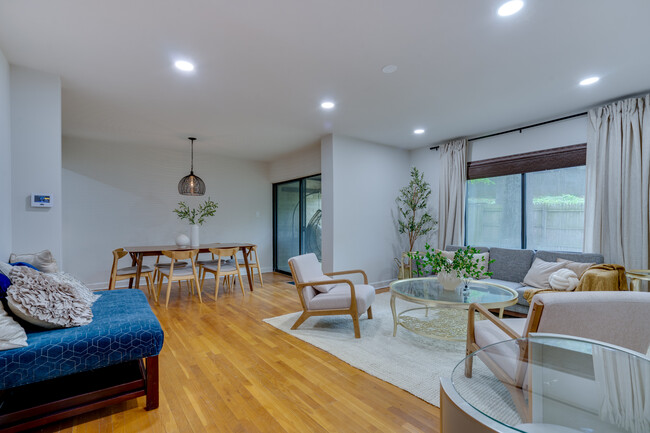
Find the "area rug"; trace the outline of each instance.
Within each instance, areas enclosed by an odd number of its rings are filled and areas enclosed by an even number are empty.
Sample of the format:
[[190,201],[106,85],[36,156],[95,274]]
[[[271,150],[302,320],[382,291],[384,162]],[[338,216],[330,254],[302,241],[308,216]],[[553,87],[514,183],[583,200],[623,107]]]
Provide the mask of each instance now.
[[[399,326],[396,337],[393,337],[393,321],[390,306],[390,293],[378,294],[372,306],[373,320],[368,320],[365,314],[360,318],[361,339],[355,339],[352,321],[349,316],[325,316],[308,318],[297,330],[289,329],[301,313],[298,312],[263,320],[267,323],[295,337],[326,351],[347,363],[378,378],[390,383],[434,405],[439,407],[439,377],[451,377],[453,368],[464,358],[465,342],[452,342],[419,336]],[[397,312],[417,306],[397,299]]]

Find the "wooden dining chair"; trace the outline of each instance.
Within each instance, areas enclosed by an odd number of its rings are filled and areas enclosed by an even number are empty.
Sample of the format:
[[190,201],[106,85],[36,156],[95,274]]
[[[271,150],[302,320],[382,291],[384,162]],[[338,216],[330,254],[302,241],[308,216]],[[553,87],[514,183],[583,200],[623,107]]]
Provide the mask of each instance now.
[[[118,261],[129,253],[122,248],[113,250],[113,261],[109,283],[109,290],[115,289],[116,282],[122,280],[136,278],[137,269],[137,265],[128,267],[118,268]],[[144,277],[146,281],[149,295],[155,300],[157,300],[156,294],[152,283],[153,279],[152,272],[154,271],[149,266],[143,265],[141,269],[140,277]]]
[[[259,277],[261,287],[263,287],[263,283],[261,270],[259,260],[257,249],[257,245],[253,245],[252,247],[248,249],[247,257],[248,259],[248,268],[246,271],[251,273],[252,280],[254,280],[254,269],[257,269],[257,273]],[[238,259],[239,265],[246,265],[245,259]]]
[[[160,255],[158,255],[156,259],[156,261],[154,265],[153,278],[154,284],[156,284],[158,280],[159,276],[159,270],[160,268],[164,268],[169,269],[171,262],[167,263],[160,263]],[[178,261],[175,263],[175,267],[178,268],[187,266],[188,263],[184,261]]]
[[[226,249],[210,248],[210,252],[215,256],[216,263],[212,264],[205,264],[200,266],[201,284],[201,290],[202,290],[206,274],[209,272],[215,274],[215,301],[217,297],[220,277],[224,276],[224,283],[226,278],[229,276],[237,276],[241,287],[242,294],[245,295],[239,264],[236,255],[240,248],[228,248]],[[235,258],[232,262],[224,263],[224,260],[229,258],[232,256]]]
[[[193,292],[194,287],[202,304],[201,292],[199,286],[198,277],[195,264],[195,258],[198,254],[198,249],[193,250],[175,251],[166,250],[161,253],[170,258],[171,262],[169,268],[159,268],[158,293],[158,299],[162,288],[163,278],[167,278],[168,281],[167,286],[166,301],[165,306],[168,307],[171,287],[173,281],[178,281],[180,286],[180,281],[187,281],[191,288],[190,291]],[[187,266],[178,268],[176,264],[178,260],[187,260],[188,258],[192,267]]]

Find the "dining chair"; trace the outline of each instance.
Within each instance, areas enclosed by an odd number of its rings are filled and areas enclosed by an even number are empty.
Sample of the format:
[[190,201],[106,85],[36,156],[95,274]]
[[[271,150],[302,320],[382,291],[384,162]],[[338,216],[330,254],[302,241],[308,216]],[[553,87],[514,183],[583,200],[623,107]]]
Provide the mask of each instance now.
[[[195,258],[198,254],[198,249],[181,251],[171,250],[162,251],[162,254],[170,258],[171,262],[169,268],[159,267],[158,294],[158,299],[162,288],[163,278],[167,278],[168,281],[167,286],[166,301],[165,306],[168,307],[171,287],[173,281],[178,281],[180,286],[180,281],[187,281],[192,294],[195,287],[200,301],[202,304],[201,292],[199,288],[198,277],[195,264]],[[187,266],[178,268],[175,266],[178,260],[187,260],[188,258],[192,267]]]
[[[154,283],[157,283],[159,275],[159,270],[160,268],[164,268],[168,269],[170,267],[171,263],[172,262],[166,263],[159,263],[161,255],[157,255],[156,261],[154,265],[153,278]],[[187,266],[187,262],[183,261],[177,261],[175,265],[176,268],[184,267]]]
[[[129,253],[122,248],[113,250],[113,261],[109,284],[109,290],[115,289],[116,282],[122,280],[136,278],[137,269],[137,265],[128,267],[118,268],[118,261]],[[144,277],[146,281],[149,295],[155,300],[157,300],[156,294],[152,283],[153,279],[152,273],[153,271],[151,267],[143,265],[141,269],[140,277]]]
[[[252,280],[254,280],[254,269],[257,269],[257,273],[259,277],[261,287],[263,287],[263,283],[261,270],[259,260],[257,249],[257,245],[253,245],[252,247],[248,249],[247,255],[248,263],[248,268],[246,271],[251,273]],[[246,261],[243,259],[238,259],[239,265],[246,265]]]
[[[215,275],[215,301],[218,294],[219,281],[220,277],[224,276],[224,288],[227,276],[237,276],[241,287],[242,294],[245,295],[239,264],[236,255],[240,248],[229,248],[225,249],[213,248],[208,249],[216,258],[216,263],[210,264],[205,264],[200,266],[201,283],[200,287],[202,291],[206,273],[210,272]],[[236,259],[228,263],[224,263],[224,261],[232,256]]]

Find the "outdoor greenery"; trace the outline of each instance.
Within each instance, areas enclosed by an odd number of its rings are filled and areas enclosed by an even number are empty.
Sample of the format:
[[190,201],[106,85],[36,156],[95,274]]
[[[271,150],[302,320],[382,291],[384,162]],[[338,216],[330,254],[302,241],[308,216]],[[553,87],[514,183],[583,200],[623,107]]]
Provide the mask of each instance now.
[[568,194],[562,194],[564,195],[552,196],[545,196],[537,197],[533,198],[533,204],[536,205],[557,206],[558,205],[583,205],[586,198]]
[[218,203],[214,202],[209,198],[204,203],[200,204],[198,208],[194,208],[190,209],[188,205],[184,202],[178,202],[179,207],[173,210],[179,218],[188,220],[191,225],[197,224],[202,225],[206,218],[214,215],[218,207]]
[[410,174],[411,178],[408,186],[400,189],[400,193],[396,200],[398,208],[398,230],[400,234],[407,234],[409,242],[409,251],[413,251],[414,244],[418,238],[425,235],[433,230],[438,222],[428,213],[428,201],[431,191],[429,183],[424,180],[423,175],[416,167],[413,167]]
[[433,248],[427,242],[424,252],[412,252],[408,254],[414,265],[413,270],[418,276],[422,276],[432,274],[438,274],[441,272],[446,272],[460,278],[467,278],[478,279],[482,276],[491,276],[493,273],[485,271],[488,264],[495,260],[491,260],[486,263],[485,257],[475,258],[474,254],[480,254],[479,250],[470,246],[460,249],[455,252],[452,261],[444,256],[442,252]]

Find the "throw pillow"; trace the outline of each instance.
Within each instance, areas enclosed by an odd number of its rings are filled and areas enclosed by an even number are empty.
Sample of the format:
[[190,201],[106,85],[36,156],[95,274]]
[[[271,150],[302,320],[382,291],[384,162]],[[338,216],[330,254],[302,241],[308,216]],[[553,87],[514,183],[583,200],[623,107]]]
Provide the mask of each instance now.
[[569,269],[576,274],[578,279],[580,279],[586,270],[595,265],[595,263],[586,263],[570,261],[565,259],[558,258],[557,261],[559,263],[563,263],[565,268]]
[[578,277],[575,272],[567,268],[563,268],[558,270],[552,274],[549,278],[549,284],[553,290],[571,291],[576,288],[579,282]]
[[38,253],[17,255],[15,254],[11,254],[9,262],[11,263],[18,262],[22,262],[29,263],[42,272],[51,273],[58,272],[58,266],[52,254],[49,250],[44,250]]
[[84,283],[77,278],[70,274],[63,272],[58,272],[56,273],[48,274],[54,281],[60,284],[64,284],[68,285],[75,290],[78,297],[92,305],[101,295],[93,293],[93,291],[87,287]]
[[0,351],[27,346],[27,338],[25,330],[11,317],[6,314],[1,302],[0,304]]
[[14,262],[9,264],[14,267],[27,267],[39,272],[40,272],[40,270],[36,268],[36,267],[29,263],[23,262]]
[[551,289],[549,282],[549,277],[558,270],[564,268],[564,264],[555,262],[547,262],[540,259],[536,258],[525,277],[523,283],[528,286],[543,289]]
[[84,300],[70,284],[57,283],[50,275],[25,267],[19,266],[12,270],[11,278],[13,285],[7,290],[7,300],[9,307],[16,316],[32,324],[46,328],[74,327],[91,323],[93,315],[91,308],[91,302]]
[[0,262],[0,272],[8,276],[10,276],[12,270],[12,266],[9,264],[4,262]]
[[[322,293],[326,293],[330,291],[332,288],[336,286],[336,284],[328,284],[324,285],[317,285],[311,286],[318,291]],[[320,276],[315,280],[321,281],[325,281],[332,280],[334,279],[324,274]]]

